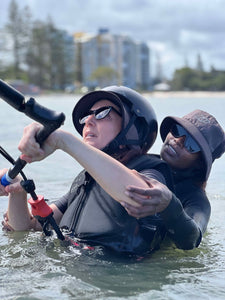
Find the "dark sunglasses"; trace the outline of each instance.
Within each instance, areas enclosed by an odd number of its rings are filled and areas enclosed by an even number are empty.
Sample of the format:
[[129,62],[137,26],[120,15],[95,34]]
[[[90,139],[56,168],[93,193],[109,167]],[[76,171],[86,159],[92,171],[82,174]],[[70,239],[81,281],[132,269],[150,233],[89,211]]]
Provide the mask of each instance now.
[[196,153],[201,151],[201,150],[198,144],[192,137],[183,127],[178,124],[174,124],[171,128],[170,131],[172,135],[176,138],[182,137],[185,136],[184,146],[188,152],[192,153]]
[[104,119],[112,110],[116,112],[120,117],[121,115],[122,114],[113,107],[114,106],[105,106],[95,110],[91,110],[85,115],[81,118],[79,119],[79,123],[81,124],[85,124],[86,121],[90,115],[94,115],[95,119],[98,120]]

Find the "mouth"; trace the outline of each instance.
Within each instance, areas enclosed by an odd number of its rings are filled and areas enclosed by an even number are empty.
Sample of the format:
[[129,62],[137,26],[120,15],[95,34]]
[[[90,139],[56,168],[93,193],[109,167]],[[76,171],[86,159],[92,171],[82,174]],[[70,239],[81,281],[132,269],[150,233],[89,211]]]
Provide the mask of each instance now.
[[90,132],[86,132],[88,133],[85,133],[84,138],[87,139],[91,138],[96,137],[96,135]]
[[171,156],[177,156],[178,154],[177,150],[170,144],[167,144],[167,145],[166,149],[168,154]]

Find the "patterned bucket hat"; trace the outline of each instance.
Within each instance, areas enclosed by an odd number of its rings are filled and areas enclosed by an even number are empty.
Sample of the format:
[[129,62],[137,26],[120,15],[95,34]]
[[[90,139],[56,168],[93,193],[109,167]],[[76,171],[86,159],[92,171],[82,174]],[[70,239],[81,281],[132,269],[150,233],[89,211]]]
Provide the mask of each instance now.
[[171,128],[174,123],[177,123],[184,127],[199,145],[201,149],[203,156],[206,168],[205,176],[205,180],[207,180],[210,173],[213,161],[218,158],[222,156],[225,151],[225,133],[223,129],[218,122],[213,116],[206,112],[201,110],[195,110],[190,113],[182,117],[182,118],[170,116],[166,117],[162,122],[160,129],[161,138],[164,141]]

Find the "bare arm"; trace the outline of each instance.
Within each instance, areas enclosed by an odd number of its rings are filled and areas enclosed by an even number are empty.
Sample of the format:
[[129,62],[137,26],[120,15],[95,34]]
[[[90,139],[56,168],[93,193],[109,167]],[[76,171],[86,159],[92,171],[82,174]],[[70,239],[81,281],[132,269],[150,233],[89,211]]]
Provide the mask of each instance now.
[[[35,223],[30,213],[27,202],[27,195],[20,185],[21,178],[18,176],[13,180],[15,181],[11,184],[5,187],[0,184],[1,197],[2,196],[9,196],[9,199],[7,213],[5,217],[5,219],[3,223],[3,226],[7,227],[8,226],[13,229],[17,231],[27,230],[35,227]],[[8,170],[4,169],[0,171],[0,179],[7,171]]]
[[[14,182],[8,186],[5,187],[0,184],[0,196],[9,196],[9,200],[8,205],[7,212],[4,217],[3,224],[3,228],[18,231],[23,231],[32,229],[37,230],[41,230],[41,227],[37,220],[33,217],[29,209],[26,192],[23,190],[20,184],[21,179],[18,175],[14,180]],[[51,206],[53,210],[56,222],[59,222],[62,216],[61,212],[58,209],[53,203]],[[5,169],[0,171],[0,178],[8,171]]]
[[31,124],[27,128],[23,137],[19,145],[19,149],[23,154],[21,157],[29,162],[43,159],[57,149],[60,149],[70,155],[80,163],[87,171],[104,189],[108,193],[116,200],[120,202],[126,202],[131,203],[137,207],[137,203],[132,201],[125,193],[126,185],[135,185],[141,188],[145,188],[148,187],[147,183],[135,173],[113,158],[101,151],[85,143],[68,132],[61,130],[54,131],[44,144],[42,150],[33,138],[39,127],[37,124]]

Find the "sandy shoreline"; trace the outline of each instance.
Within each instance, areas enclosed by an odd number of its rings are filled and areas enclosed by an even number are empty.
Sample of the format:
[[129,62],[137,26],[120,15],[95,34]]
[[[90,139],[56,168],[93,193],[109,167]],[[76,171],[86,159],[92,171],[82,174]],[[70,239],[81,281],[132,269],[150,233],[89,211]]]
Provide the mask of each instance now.
[[217,92],[199,91],[194,92],[186,91],[165,91],[167,92],[159,91],[152,91],[154,92],[144,93],[143,94],[156,98],[197,98],[225,98],[225,92]]
[[[157,98],[218,98],[225,99],[225,91],[221,92],[216,92],[198,91],[194,92],[190,91],[160,91],[146,92],[137,91],[140,93],[144,96],[148,97]],[[62,97],[65,95],[73,95],[79,98],[83,96],[85,94],[81,93],[71,93],[71,94],[60,92],[54,93],[56,92],[49,92],[43,91],[40,95],[36,95],[33,97],[37,97],[49,95],[53,96]],[[27,95],[25,96],[29,96],[31,95]]]

